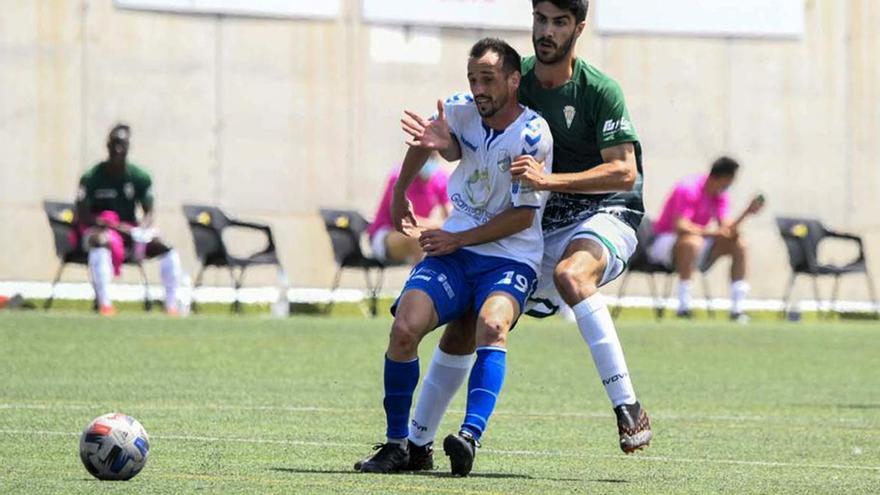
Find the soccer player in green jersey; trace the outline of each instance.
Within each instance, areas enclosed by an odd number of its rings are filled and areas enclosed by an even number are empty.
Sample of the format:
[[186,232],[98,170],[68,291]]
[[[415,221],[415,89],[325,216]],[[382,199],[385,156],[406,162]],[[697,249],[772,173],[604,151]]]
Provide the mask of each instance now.
[[[643,215],[641,147],[618,83],[574,54],[575,43],[585,29],[588,0],[533,0],[533,40],[535,55],[522,61],[523,77],[519,92],[519,101],[541,114],[548,123],[554,138],[554,172],[547,175],[533,157],[525,155],[514,160],[510,172],[533,189],[552,192],[543,216],[545,246],[540,285],[533,298],[549,309],[558,308],[558,296],[571,307],[616,415],[621,450],[629,454],[647,446],[652,437],[648,414],[638,403],[612,317],[598,289],[621,275],[636,246],[636,231]],[[448,325],[431,362],[411,421],[409,441],[411,470],[422,469],[431,465],[433,437],[447,406],[467,375],[474,346],[472,317],[465,317]]]
[[[127,254],[140,258],[160,257],[160,271],[165,291],[165,309],[170,314],[177,314],[178,310],[176,295],[181,273],[179,257],[177,252],[157,238],[153,226],[153,203],[152,180],[145,170],[127,160],[131,132],[129,126],[119,123],[110,132],[107,139],[108,159],[95,165],[85,172],[80,179],[76,205],[77,242],[81,242],[84,249],[88,251],[88,265],[100,313],[107,316],[115,314],[108,291],[112,275],[119,275],[122,264]],[[138,205],[143,210],[143,216],[139,223],[137,218]]]

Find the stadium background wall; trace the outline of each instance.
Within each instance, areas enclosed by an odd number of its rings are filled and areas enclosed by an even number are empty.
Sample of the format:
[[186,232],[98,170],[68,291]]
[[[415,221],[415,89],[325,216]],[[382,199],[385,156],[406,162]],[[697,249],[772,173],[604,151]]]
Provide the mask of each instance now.
[[[152,171],[157,192],[158,220],[164,237],[181,250],[186,267],[194,271],[191,240],[179,207],[184,201],[217,204],[242,217],[267,221],[274,226],[281,255],[295,285],[319,287],[329,285],[334,262],[316,209],[321,205],[348,206],[372,214],[388,168],[400,159],[405,149],[397,121],[404,106],[430,113],[435,99],[466,88],[464,57],[474,39],[490,34],[507,38],[525,54],[531,51],[527,33],[442,29],[440,64],[373,63],[369,47],[372,27],[360,21],[358,0],[344,0],[344,16],[334,21],[286,20],[177,15],[115,10],[110,0],[42,1],[4,3],[0,21],[0,245],[0,280],[49,280],[56,266],[41,200],[72,198],[80,172],[104,155],[104,134],[120,118],[133,125],[132,159]],[[880,66],[875,59],[880,50],[880,3],[872,0],[808,0],[804,38],[797,40],[748,40],[659,36],[599,36],[591,32],[580,42],[580,54],[616,78],[623,87],[646,150],[647,208],[656,214],[670,185],[680,176],[704,170],[711,159],[723,151],[739,157],[746,168],[733,193],[738,210],[756,190],[768,196],[768,210],[748,226],[755,297],[778,297],[788,274],[786,256],[772,221],[773,213],[817,216],[838,228],[865,235],[874,274],[880,273]],[[843,284],[842,297],[865,299],[863,283]],[[724,268],[713,272],[716,295],[723,295]],[[249,282],[273,284],[273,273],[255,272]],[[227,284],[226,273],[208,276],[207,283]],[[827,256],[845,259],[851,251],[831,249]],[[71,270],[68,279],[86,280],[85,270]],[[358,286],[362,278],[354,272],[343,284]],[[391,288],[406,274],[393,275]]]

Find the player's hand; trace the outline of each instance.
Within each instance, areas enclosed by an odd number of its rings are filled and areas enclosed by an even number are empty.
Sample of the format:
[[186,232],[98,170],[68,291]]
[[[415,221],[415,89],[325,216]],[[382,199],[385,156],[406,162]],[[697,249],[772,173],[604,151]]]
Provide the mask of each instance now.
[[733,227],[729,226],[722,226],[717,229],[716,236],[722,238],[729,240],[734,240],[738,237],[738,232]]
[[439,256],[449,254],[464,246],[458,235],[442,230],[424,230],[419,238],[420,245],[422,249],[427,255],[434,256]]
[[536,190],[542,190],[546,183],[546,176],[544,173],[544,164],[536,161],[534,157],[530,155],[521,155],[514,160],[511,165],[510,172],[513,179],[518,180]]
[[747,213],[752,215],[756,214],[762,210],[765,202],[763,196],[759,195],[751,200],[747,208]]
[[404,116],[401,120],[402,129],[411,137],[407,142],[408,146],[421,148],[434,151],[443,151],[449,149],[453,144],[453,139],[450,132],[442,101],[438,100],[437,104],[438,110],[438,114],[436,118],[432,120],[427,120],[415,113],[409,110],[405,110]]
[[411,202],[404,195],[392,194],[391,211],[392,222],[396,231],[411,237],[415,237],[418,233],[418,222],[412,208]]

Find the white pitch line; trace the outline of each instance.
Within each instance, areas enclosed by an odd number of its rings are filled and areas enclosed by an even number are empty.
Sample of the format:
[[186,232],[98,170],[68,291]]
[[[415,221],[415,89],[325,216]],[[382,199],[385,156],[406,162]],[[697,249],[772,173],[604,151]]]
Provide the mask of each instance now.
[[[521,457],[561,457],[603,459],[617,459],[626,462],[645,462],[734,465],[807,469],[827,469],[850,470],[880,472],[880,466],[859,466],[835,464],[811,464],[753,460],[719,459],[702,459],[639,455],[629,456],[577,453],[578,452],[485,449],[485,453]],[[363,447],[362,444],[354,443],[305,441],[301,440],[277,440],[253,438],[220,437],[189,435],[150,435],[151,439],[190,441],[212,443],[225,443],[262,444],[319,447],[335,447],[354,448]],[[43,430],[0,429],[0,434],[13,435],[37,435],[77,437],[79,433]]]
[[[304,412],[317,412],[333,414],[370,414],[383,412],[377,408],[342,408],[315,406],[259,406],[214,404],[135,404],[130,406],[129,410],[156,411],[176,410],[259,411]],[[751,415],[685,415],[652,413],[652,418],[662,420],[710,421],[738,423],[761,422],[759,423],[776,422],[791,424],[791,417]],[[558,418],[587,419],[607,419],[612,417],[611,413],[590,411],[580,412],[559,412],[555,413],[499,410],[493,414],[500,416],[553,419]],[[0,405],[0,410],[96,410],[96,405],[71,403],[43,404],[6,403]],[[853,426],[871,429],[876,428],[857,419],[843,418],[822,418],[823,424],[836,423],[843,426]],[[464,414],[464,410],[449,410],[448,413],[457,414]]]

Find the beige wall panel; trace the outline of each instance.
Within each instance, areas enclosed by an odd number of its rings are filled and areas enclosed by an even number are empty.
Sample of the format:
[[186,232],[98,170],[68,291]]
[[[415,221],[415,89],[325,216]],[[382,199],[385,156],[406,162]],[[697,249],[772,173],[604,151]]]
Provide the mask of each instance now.
[[158,207],[179,206],[181,201],[201,201],[209,199],[215,179],[212,168],[216,139],[212,125],[215,113],[215,70],[214,43],[215,29],[211,18],[114,10],[110,2],[92,2],[86,18],[88,37],[86,48],[86,120],[87,155],[78,168],[79,172],[106,157],[105,141],[107,132],[116,121],[125,121],[133,127],[131,159],[149,170],[154,180]]
[[[334,268],[328,240],[315,211],[321,206],[353,207],[371,216],[389,168],[399,162],[406,150],[398,121],[404,107],[431,114],[435,100],[466,89],[465,62],[468,49],[481,35],[503,36],[525,55],[532,52],[529,33],[439,29],[440,64],[430,65],[379,63],[370,59],[370,25],[359,24],[358,0],[346,0],[345,17],[335,21],[267,20],[117,11],[109,0],[7,2],[0,26],[0,146],[9,151],[0,158],[0,242],[5,251],[29,254],[0,257],[0,279],[49,279],[56,265],[40,203],[43,198],[72,198],[77,177],[90,164],[105,157],[104,134],[117,119],[133,125],[132,159],[153,172],[162,236],[178,248],[189,271],[195,273],[190,234],[179,210],[184,202],[219,204],[235,216],[269,222],[275,229],[279,250],[295,286],[329,286]],[[740,158],[745,167],[733,191],[735,209],[741,208],[756,190],[768,196],[768,210],[749,224],[754,292],[757,297],[780,297],[788,273],[787,260],[773,220],[778,213],[817,216],[839,229],[865,234],[873,271],[880,274],[880,166],[880,65],[875,60],[880,48],[880,3],[870,0],[815,0],[807,2],[806,35],[799,41],[624,36],[600,37],[590,30],[580,41],[579,54],[620,82],[645,148],[646,206],[654,217],[673,183],[684,175],[705,170],[714,157],[725,152]],[[856,277],[841,287],[846,298],[865,298],[864,282]],[[726,296],[725,264],[712,270],[713,293]],[[252,284],[274,284],[272,270],[260,270],[248,278]],[[852,253],[841,247],[827,249],[827,257],[842,259]],[[361,286],[361,275],[353,272],[342,280],[344,286]],[[406,270],[391,273],[388,287],[400,287]],[[208,283],[228,284],[225,272],[208,276]],[[69,279],[85,280],[84,270],[72,270]],[[149,270],[152,281],[159,281],[155,262]],[[634,283],[633,292],[646,293],[644,283]],[[798,293],[812,297],[806,281]]]
[[351,76],[347,66],[341,29],[333,23],[280,24],[272,21],[237,20],[223,23],[222,60],[222,202],[231,207],[277,213],[287,212],[312,213],[319,202],[338,203],[344,199],[351,116],[347,85]]
[[[850,47],[849,59],[852,66],[848,72],[850,84],[848,92],[847,115],[852,140],[847,158],[852,164],[852,173],[849,179],[852,189],[849,207],[853,211],[847,227],[880,235],[880,167],[880,64],[877,57],[880,52],[880,31],[877,23],[880,18],[880,2],[869,0],[854,1],[849,17]],[[872,243],[874,252],[880,254],[880,244]]]
[[[0,24],[0,143],[5,151],[1,158],[0,201],[7,205],[28,205],[35,208],[43,195],[62,197],[72,195],[76,172],[69,168],[71,160],[79,157],[81,120],[80,91],[79,8],[68,2],[15,2],[5,7]],[[13,228],[7,224],[0,229]]]

